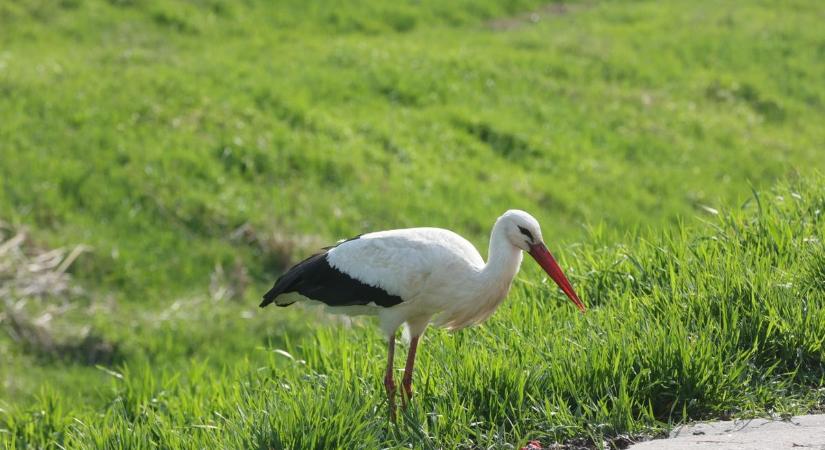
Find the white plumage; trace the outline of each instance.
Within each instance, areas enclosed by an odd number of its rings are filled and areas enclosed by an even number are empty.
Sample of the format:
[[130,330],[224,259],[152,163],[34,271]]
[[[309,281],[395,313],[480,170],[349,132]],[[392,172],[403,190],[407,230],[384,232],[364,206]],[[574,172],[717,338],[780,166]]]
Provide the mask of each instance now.
[[[381,328],[388,337],[393,335],[400,325],[405,322],[411,326],[410,335],[420,335],[431,317],[440,313],[440,319],[451,328],[457,328],[470,323],[464,323],[460,316],[473,316],[468,308],[476,310],[482,309],[497,297],[503,298],[507,291],[492,292],[487,289],[482,289],[484,262],[477,250],[466,239],[448,230],[435,228],[412,228],[371,233],[345,243],[329,251],[327,258],[332,266],[367,284],[377,287],[404,299],[403,303],[389,308],[380,307],[374,304],[362,312],[380,316]],[[515,271],[520,261],[515,262]],[[462,310],[466,310],[465,314],[458,314]]]
[[411,397],[412,370],[418,338],[431,322],[449,329],[457,329],[478,323],[489,317],[506,297],[513,279],[521,264],[523,250],[532,255],[576,305],[584,312],[584,307],[544,244],[539,223],[525,211],[510,210],[497,219],[491,234],[488,259],[486,263],[470,242],[452,231],[438,228],[413,228],[369,233],[341,243],[322,254],[313,256],[288,271],[264,297],[263,307],[273,302],[280,306],[286,306],[298,300],[313,300],[325,303],[331,311],[349,314],[370,314],[378,316],[381,328],[389,342],[389,358],[385,382],[392,403],[395,388],[392,378],[392,364],[395,335],[401,324],[407,324],[411,342],[404,382],[406,394]]

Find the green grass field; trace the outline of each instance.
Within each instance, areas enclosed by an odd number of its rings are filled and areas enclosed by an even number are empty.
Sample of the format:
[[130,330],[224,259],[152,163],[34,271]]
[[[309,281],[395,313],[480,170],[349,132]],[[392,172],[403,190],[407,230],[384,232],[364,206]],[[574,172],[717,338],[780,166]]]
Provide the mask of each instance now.
[[[0,3],[0,241],[8,243],[23,230],[26,238],[0,251],[0,443],[13,448],[501,448],[539,438],[544,444],[581,437],[594,443],[622,434],[653,435],[682,420],[804,412],[825,406],[825,96],[825,39],[820,2],[607,1],[508,1],[331,2],[187,0],[21,0]],[[381,381],[385,346],[370,319],[344,323],[312,308],[257,309],[258,298],[284,268],[321,246],[369,230],[425,225],[452,228],[485,250],[493,219],[510,207],[525,209],[541,220],[546,238],[590,310],[581,317],[538,269],[526,263],[503,307],[483,326],[452,334],[430,329],[421,347],[414,405],[395,425],[388,425]],[[61,274],[59,263],[79,244],[87,247]]]

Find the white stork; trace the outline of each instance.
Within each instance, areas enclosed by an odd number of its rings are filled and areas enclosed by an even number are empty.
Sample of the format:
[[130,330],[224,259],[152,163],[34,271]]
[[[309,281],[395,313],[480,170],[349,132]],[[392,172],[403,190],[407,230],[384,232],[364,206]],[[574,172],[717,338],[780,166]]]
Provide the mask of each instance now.
[[430,322],[454,330],[480,323],[491,315],[507,295],[512,281],[520,266],[523,251],[529,253],[582,312],[586,309],[544,243],[538,221],[527,212],[510,209],[497,219],[491,233],[487,264],[470,242],[452,231],[438,228],[414,228],[374,232],[343,241],[297,264],[279,278],[272,289],[263,296],[262,308],[274,302],[277,306],[287,306],[299,301],[321,302],[334,313],[377,315],[388,342],[388,359],[384,381],[392,418],[395,411],[395,385],[392,374],[396,331],[404,323],[411,339],[402,383],[406,396],[401,396],[404,403],[412,396],[412,373],[419,338]]

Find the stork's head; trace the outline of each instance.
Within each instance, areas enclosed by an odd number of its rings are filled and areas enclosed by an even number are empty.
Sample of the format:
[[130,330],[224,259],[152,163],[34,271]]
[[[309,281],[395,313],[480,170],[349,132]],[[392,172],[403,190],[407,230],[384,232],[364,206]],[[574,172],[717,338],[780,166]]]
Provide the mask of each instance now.
[[509,210],[498,219],[505,227],[506,236],[512,245],[530,254],[551,278],[583,313],[586,308],[575,292],[561,269],[549,251],[544,243],[539,223],[536,219],[525,211],[517,210]]

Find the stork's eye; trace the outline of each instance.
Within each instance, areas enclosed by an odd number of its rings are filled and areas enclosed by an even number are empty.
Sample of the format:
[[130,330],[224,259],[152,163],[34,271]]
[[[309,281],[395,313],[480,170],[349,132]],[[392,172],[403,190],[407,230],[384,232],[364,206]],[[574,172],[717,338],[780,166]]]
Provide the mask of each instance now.
[[524,235],[531,241],[529,242],[533,242],[534,239],[530,231],[523,227],[519,226],[518,227],[519,231]]

